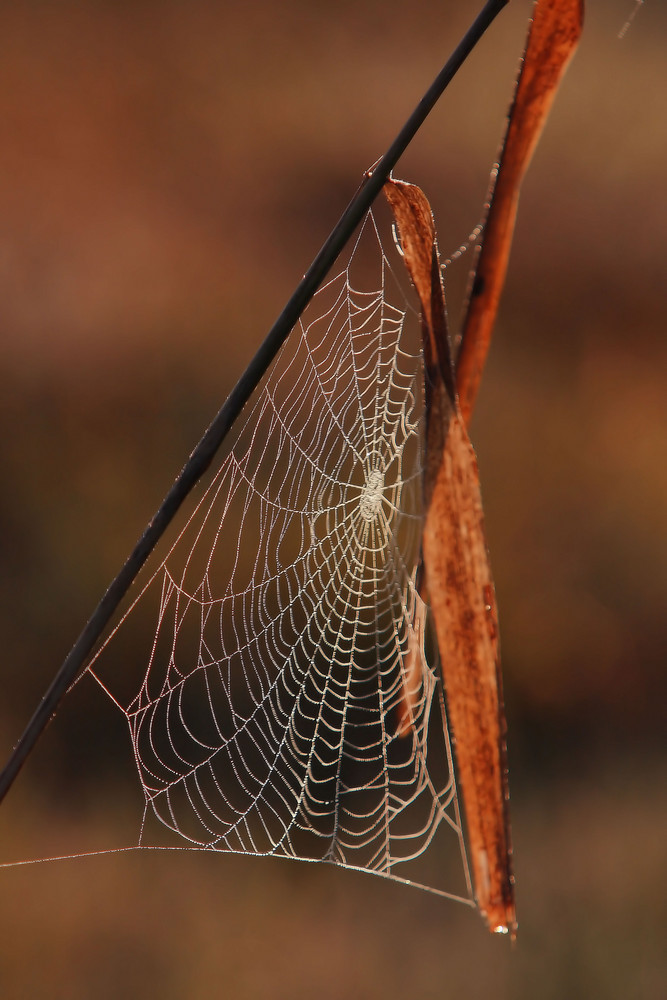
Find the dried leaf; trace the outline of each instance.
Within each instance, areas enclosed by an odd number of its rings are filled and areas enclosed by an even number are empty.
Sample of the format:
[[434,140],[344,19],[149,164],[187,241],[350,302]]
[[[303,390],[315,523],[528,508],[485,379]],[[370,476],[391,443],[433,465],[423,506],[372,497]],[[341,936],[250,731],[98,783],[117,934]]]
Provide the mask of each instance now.
[[507,268],[521,184],[556,94],[559,83],[576,48],[583,25],[583,0],[537,0],[497,172],[492,182],[488,200],[490,204],[462,333],[462,342],[457,364],[457,386],[463,418],[469,423],[490,342]]
[[416,591],[412,591],[411,604],[408,615],[407,634],[405,638],[406,651],[403,660],[402,698],[398,708],[398,720],[395,734],[400,737],[409,735],[414,729],[414,721],[418,704],[422,695],[425,663],[425,653],[424,648],[426,628],[427,606],[420,595]]
[[423,554],[426,587],[435,625],[459,779],[464,806],[477,903],[492,930],[516,930],[508,814],[508,791],[505,758],[505,726],[500,682],[498,634],[494,592],[484,534],[483,515],[476,459],[459,411],[454,391],[439,255],[430,205],[418,187],[391,180],[384,187],[397,224],[407,268],[420,300],[426,381],[427,417],[424,487],[425,507]]

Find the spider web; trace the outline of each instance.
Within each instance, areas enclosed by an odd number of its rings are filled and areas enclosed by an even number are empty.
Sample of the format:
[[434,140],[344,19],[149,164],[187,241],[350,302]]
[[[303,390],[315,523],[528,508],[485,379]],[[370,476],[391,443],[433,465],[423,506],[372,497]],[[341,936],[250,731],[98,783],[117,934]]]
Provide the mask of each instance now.
[[[419,327],[395,241],[381,237],[376,215],[368,213],[343,269],[319,291],[301,322],[293,330],[234,433],[231,445],[172,547],[87,669],[125,715],[145,805],[139,845],[158,844],[169,830],[181,846],[324,861],[401,880],[424,881],[436,891],[471,900],[442,691],[417,586],[421,529],[423,374]],[[430,845],[431,867],[418,861]],[[462,887],[453,892],[452,869]],[[129,653],[118,652],[124,635]]]

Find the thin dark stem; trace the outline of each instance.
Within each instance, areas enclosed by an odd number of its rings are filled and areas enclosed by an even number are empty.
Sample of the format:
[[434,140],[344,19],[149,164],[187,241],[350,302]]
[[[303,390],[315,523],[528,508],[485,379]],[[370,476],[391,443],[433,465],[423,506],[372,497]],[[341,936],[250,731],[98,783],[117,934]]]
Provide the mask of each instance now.
[[259,349],[193,452],[119,573],[108,588],[52,682],[0,775],[0,802],[4,798],[29,754],[55,712],[62,698],[81,670],[110,619],[188,494],[206,471],[229,430],[293,327],[298,320],[381,189],[388,176],[446,87],[491,23],[510,0],[487,0],[486,4],[446,63],[374,170],[366,177]]

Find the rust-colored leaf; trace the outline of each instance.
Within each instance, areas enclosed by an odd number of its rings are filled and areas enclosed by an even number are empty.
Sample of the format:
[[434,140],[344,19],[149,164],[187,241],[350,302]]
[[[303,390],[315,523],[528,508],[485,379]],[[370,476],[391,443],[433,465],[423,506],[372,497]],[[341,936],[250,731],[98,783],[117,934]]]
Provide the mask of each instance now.
[[565,70],[576,48],[582,29],[584,0],[537,0],[497,172],[492,182],[488,200],[490,204],[462,333],[462,344],[457,363],[457,387],[463,419],[469,423],[490,341],[507,268],[521,184]]
[[[505,728],[499,669],[499,652],[494,591],[486,547],[477,464],[455,397],[439,257],[432,214],[427,200],[418,187],[390,180],[384,187],[397,224],[407,269],[420,299],[426,385],[426,446],[424,484],[425,514],[423,553],[426,589],[433,614],[468,833],[469,848],[478,905],[492,930],[516,930],[508,814],[507,771],[505,761]],[[413,676],[405,686],[402,726],[410,715],[410,689],[415,689]],[[411,673],[417,660],[408,654]]]
[[398,708],[398,717],[396,729],[396,736],[406,736],[413,731],[415,715],[423,689],[424,665],[424,644],[426,627],[427,607],[422,598],[413,592],[411,600],[411,606],[408,610],[405,641],[406,649],[403,660],[403,677],[401,699]]

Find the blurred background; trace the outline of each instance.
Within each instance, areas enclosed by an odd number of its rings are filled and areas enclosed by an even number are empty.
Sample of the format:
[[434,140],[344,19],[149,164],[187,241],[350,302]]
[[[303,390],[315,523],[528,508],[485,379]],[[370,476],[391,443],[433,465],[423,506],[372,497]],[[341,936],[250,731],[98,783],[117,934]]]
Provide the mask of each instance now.
[[[0,870],[0,990],[5,997],[338,997],[657,998],[665,995],[667,764],[664,741],[667,698],[667,354],[665,326],[667,8],[657,0],[645,2],[623,40],[617,37],[634,6],[632,0],[589,0],[585,32],[525,184],[508,283],[472,431],[479,458],[501,619],[508,718],[519,932],[517,947],[487,934],[474,911],[403,887],[326,867],[230,856],[125,854]],[[379,157],[480,6],[471,0],[244,3],[65,1],[0,4],[0,465],[0,754],[4,760],[80,628],[359,183],[361,173]],[[0,810],[0,861],[30,858],[136,841],[139,803],[118,791],[128,763],[97,727],[100,693],[80,686]],[[479,46],[395,172],[427,191],[447,257],[479,221],[531,7],[514,0]],[[451,269],[452,319],[460,302],[466,258]]]

